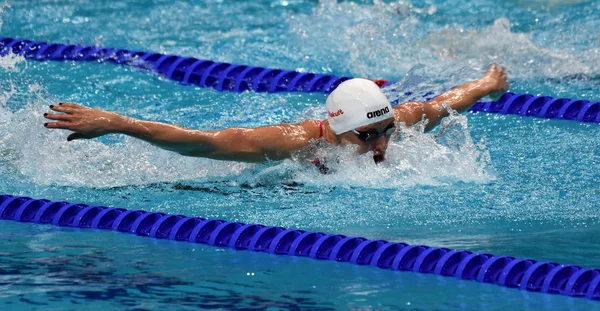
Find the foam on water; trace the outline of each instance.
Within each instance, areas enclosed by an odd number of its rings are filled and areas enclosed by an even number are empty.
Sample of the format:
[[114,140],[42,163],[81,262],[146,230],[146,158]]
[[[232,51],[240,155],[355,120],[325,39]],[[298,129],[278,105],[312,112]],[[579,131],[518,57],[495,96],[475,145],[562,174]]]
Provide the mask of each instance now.
[[66,142],[66,132],[48,130],[41,125],[45,122],[41,117],[47,106],[45,102],[35,102],[15,112],[1,111],[11,119],[0,126],[0,132],[4,138],[0,142],[0,149],[10,154],[12,159],[10,165],[14,165],[19,173],[36,184],[47,185],[53,184],[73,186],[100,187],[109,187],[186,179],[192,179],[210,176],[219,176],[237,172],[253,165],[188,158],[155,148],[146,143],[130,138],[126,139],[122,142],[105,142],[94,140]]
[[[415,36],[419,22],[418,16],[434,14],[435,6],[419,9],[406,2],[386,3],[376,1],[376,6],[364,5],[352,2],[320,1],[319,6],[314,9],[311,15],[291,15],[288,22],[291,31],[298,35],[300,52],[304,55],[305,59],[322,64],[324,71],[337,73],[346,71],[355,76],[372,77],[376,73],[377,77],[393,77],[408,70],[414,63],[415,59],[420,60],[422,54],[410,44]],[[344,59],[345,68],[332,67],[330,59]],[[408,10],[413,13],[407,15]]]
[[433,54],[446,61],[458,61],[466,63],[475,68],[479,68],[493,62],[499,63],[509,68],[512,77],[558,77],[571,74],[580,73],[586,74],[598,71],[600,67],[596,59],[583,59],[576,55],[541,47],[532,42],[529,34],[512,32],[510,28],[510,22],[508,18],[501,18],[494,21],[492,25],[481,30],[458,28],[447,26],[442,29],[433,32],[426,36],[420,45],[431,50]]
[[[442,14],[435,5],[419,7],[409,2],[401,1],[389,3],[374,1],[374,5],[363,5],[352,2],[322,1],[311,15],[295,15],[290,17],[290,29],[299,36],[299,48],[306,58],[318,62],[332,58],[344,60],[345,68],[335,68],[323,61],[325,72],[338,72],[346,71],[355,76],[378,78],[396,79],[418,63],[447,66],[458,63],[480,71],[495,62],[507,67],[511,78],[558,77],[576,74],[596,74],[600,72],[600,54],[597,49],[582,48],[577,41],[569,40],[551,31],[538,30],[534,32],[511,31],[511,20],[504,16],[500,8],[485,19],[496,16],[486,27],[448,23],[432,29],[431,20],[443,19]],[[547,23],[549,28],[560,26],[562,17],[546,20],[541,18],[539,23]],[[565,29],[574,36],[585,36],[577,29]],[[546,14],[541,8],[539,12],[529,12],[540,16]],[[565,1],[558,3],[551,1],[549,5],[566,5]],[[588,27],[595,28],[593,21],[588,21]],[[586,40],[595,40],[585,34]]]

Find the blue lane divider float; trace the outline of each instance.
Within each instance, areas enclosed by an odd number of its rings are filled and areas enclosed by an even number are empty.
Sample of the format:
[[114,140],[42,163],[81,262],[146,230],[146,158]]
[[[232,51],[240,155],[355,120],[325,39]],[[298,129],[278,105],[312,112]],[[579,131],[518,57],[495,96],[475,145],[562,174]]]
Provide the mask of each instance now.
[[151,70],[178,82],[216,89],[220,91],[227,91],[240,92],[248,90],[259,92],[330,92],[342,82],[351,78],[321,74],[307,73],[285,70],[234,64],[199,59],[191,57],[182,57],[174,55],[90,46],[68,45],[0,37],[0,56],[4,56],[11,52],[29,59],[46,60],[99,61],[130,65]]
[[448,276],[537,292],[558,294],[599,300],[600,296],[600,270],[540,261],[459,250],[377,240],[334,234],[287,229],[280,227],[209,219],[137,210],[61,202],[8,195],[0,195],[0,219],[73,227],[111,230],[156,238],[207,244],[215,246],[282,255],[302,256],[325,260],[330,260],[394,270],[417,272]]
[[481,111],[482,112],[506,114],[515,114],[523,116],[531,116],[544,118],[570,120],[574,120],[582,122],[587,122],[600,123],[600,102],[593,102],[585,100],[581,100],[561,98],[554,98],[547,96],[536,96],[528,94],[518,94],[507,92],[497,102],[478,102],[470,109],[475,112]]
[[[250,66],[205,60],[195,58],[147,52],[89,46],[69,45],[0,37],[0,57],[11,53],[23,56],[30,59],[41,60],[104,61],[130,65],[151,70],[180,83],[212,88],[221,91],[241,92],[248,90],[259,92],[330,92],[342,82],[351,78],[338,76]],[[473,106],[471,111],[519,115],[600,123],[600,102],[523,94],[507,93],[495,102],[480,102]],[[376,80],[379,85],[389,85],[390,81]]]

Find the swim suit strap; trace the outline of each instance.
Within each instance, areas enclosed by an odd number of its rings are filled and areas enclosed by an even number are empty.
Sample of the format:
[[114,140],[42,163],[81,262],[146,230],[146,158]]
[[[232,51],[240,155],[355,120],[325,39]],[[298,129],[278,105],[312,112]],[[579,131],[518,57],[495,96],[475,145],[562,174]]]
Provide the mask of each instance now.
[[323,121],[319,121],[319,127],[320,131],[319,138],[324,136],[323,125]]
[[318,139],[319,138],[320,138],[324,136],[323,123],[323,121],[319,121],[315,120],[316,123],[319,127],[319,131],[320,131]]

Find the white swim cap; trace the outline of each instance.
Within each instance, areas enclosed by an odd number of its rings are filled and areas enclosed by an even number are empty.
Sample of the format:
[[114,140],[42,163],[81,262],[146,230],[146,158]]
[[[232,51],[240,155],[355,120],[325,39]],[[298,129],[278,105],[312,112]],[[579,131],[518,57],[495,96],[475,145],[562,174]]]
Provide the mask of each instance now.
[[378,122],[393,117],[393,111],[390,103],[377,84],[370,80],[358,78],[354,78],[343,82],[329,95],[326,101],[327,117],[330,127],[335,134],[339,134],[347,132],[362,126]]

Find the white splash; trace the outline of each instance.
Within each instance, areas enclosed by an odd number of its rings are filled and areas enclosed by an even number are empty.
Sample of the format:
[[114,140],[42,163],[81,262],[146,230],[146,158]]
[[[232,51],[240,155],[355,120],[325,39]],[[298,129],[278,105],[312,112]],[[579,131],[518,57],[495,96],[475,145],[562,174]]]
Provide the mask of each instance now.
[[[344,70],[351,72],[353,76],[370,77],[374,78],[388,76],[395,76],[400,72],[406,72],[415,62],[420,60],[422,52],[411,43],[419,25],[419,17],[434,14],[438,9],[434,6],[418,7],[406,1],[387,3],[380,1],[374,1],[375,5],[359,4],[355,2],[330,0],[332,1],[320,1],[318,6],[311,15],[291,15],[289,21],[289,26],[298,36],[299,53],[303,54],[305,59],[312,62],[324,60],[323,65],[320,71],[338,73]],[[330,67],[330,59],[343,60],[334,68]]]
[[499,63],[508,68],[510,72],[522,76],[537,76],[554,77],[577,73],[592,73],[600,68],[595,62],[584,61],[575,55],[564,52],[538,46],[530,38],[530,33],[518,33],[510,31],[510,21],[506,18],[498,18],[491,26],[481,29],[466,29],[447,26],[443,29],[430,33],[418,44],[422,47],[430,49],[434,55],[446,61],[458,61],[468,64],[474,68],[483,68],[493,62]]
[[253,165],[189,158],[174,153],[161,150],[144,142],[129,137],[122,142],[106,143],[96,140],[66,142],[66,132],[62,131],[48,130],[42,126],[44,121],[41,116],[44,110],[39,104],[37,107],[28,107],[13,114],[8,124],[13,124],[9,127],[0,125],[0,131],[5,137],[0,143],[0,150],[12,150],[14,160],[12,164],[16,166],[19,172],[36,183],[44,185],[51,184],[94,187],[107,187],[201,178],[209,176],[224,176],[230,174],[238,174],[244,169]]
[[12,53],[8,53],[7,55],[1,58],[0,59],[0,68],[8,72],[21,72],[23,68],[19,68],[19,65],[23,64],[26,66],[25,58],[23,56]]
[[[329,0],[323,2],[309,15],[290,16],[289,26],[298,36],[299,53],[307,60],[315,61],[335,59],[339,60],[334,69],[329,62],[324,61],[319,71],[336,73],[347,71],[353,76],[362,77],[396,79],[418,63],[446,66],[456,63],[478,70],[484,70],[493,62],[506,66],[511,78],[550,77],[560,77],[575,74],[597,74],[600,70],[600,56],[597,49],[565,49],[569,43],[561,38],[562,32],[543,32],[532,33],[511,31],[509,18],[499,18],[487,27],[466,27],[458,25],[448,25],[432,30],[428,19],[438,11],[434,5],[420,7],[407,1],[387,2],[375,0],[371,5],[353,2]],[[572,1],[540,1],[548,5],[566,5]],[[594,27],[590,24],[584,27]]]
[[442,126],[445,130],[439,135],[423,134],[423,127],[418,125],[408,128],[398,124],[399,132],[392,139],[388,147],[385,162],[375,165],[371,153],[357,155],[355,149],[351,146],[329,146],[318,151],[319,158],[323,159],[330,170],[329,174],[323,176],[314,168],[310,170],[303,170],[296,173],[295,181],[330,186],[354,186],[374,188],[406,188],[418,185],[438,186],[462,182],[487,183],[495,179],[490,156],[486,149],[484,139],[476,145],[469,134],[467,120],[465,116],[454,114],[444,119]]
[[159,149],[147,143],[131,138],[120,141],[108,136],[103,142],[98,140],[66,141],[67,131],[46,129],[43,124],[48,121],[42,117],[43,113],[48,111],[47,105],[58,101],[47,94],[43,88],[38,86],[18,91],[29,92],[33,101],[16,111],[12,111],[5,106],[6,98],[2,98],[2,105],[0,105],[0,153],[3,159],[18,172],[35,183],[43,185],[55,184],[73,186],[100,187],[109,187],[188,179],[195,179],[216,176],[237,175],[246,169],[255,167],[251,164],[215,161],[185,157]]

